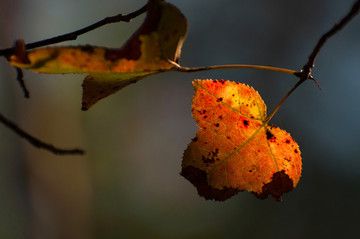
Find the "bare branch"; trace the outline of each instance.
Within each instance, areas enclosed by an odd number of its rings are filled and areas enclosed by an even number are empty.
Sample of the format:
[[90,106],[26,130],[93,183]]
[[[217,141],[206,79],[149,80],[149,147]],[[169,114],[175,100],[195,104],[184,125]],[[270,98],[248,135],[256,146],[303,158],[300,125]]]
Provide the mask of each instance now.
[[[23,49],[31,49],[48,45],[71,40],[75,40],[79,36],[95,29],[103,26],[107,24],[119,22],[129,22],[133,19],[142,14],[146,12],[147,8],[147,4],[139,9],[129,14],[125,15],[119,14],[115,16],[109,17],[104,18],[104,19],[82,29],[62,35],[32,43],[26,44]],[[44,149],[49,151],[55,154],[62,155],[83,155],[85,152],[81,149],[61,149],[54,146],[50,144],[44,142],[34,137],[28,133],[21,129],[14,123],[5,117],[0,113],[0,122],[13,131],[22,138],[26,139],[29,143],[36,147]],[[27,89],[23,80],[23,74],[22,69],[16,68],[17,74],[17,79],[23,91],[26,98],[29,98],[29,92]],[[9,48],[0,50],[0,56],[8,57],[16,52],[16,47]]]
[[[26,44],[26,49],[31,49],[57,43],[71,40],[75,40],[79,36],[95,29],[103,26],[107,24],[119,22],[129,22],[133,19],[142,14],[146,12],[147,8],[147,4],[141,8],[133,12],[126,15],[119,14],[111,17],[107,17],[91,25],[73,32],[47,39],[32,43]],[[0,50],[0,56],[9,56],[13,54],[15,49],[13,46],[12,48],[8,48],[6,49]]]
[[314,66],[315,62],[316,59],[320,51],[327,41],[336,34],[344,28],[360,11],[360,0],[357,0],[354,4],[349,12],[346,16],[342,18],[340,22],[334,25],[333,26],[329,31],[322,35],[322,36],[319,40],[308,58],[308,59],[307,63],[303,66],[302,70],[299,74],[299,77],[304,81],[307,79],[311,79],[311,71]]
[[4,124],[5,126],[9,128],[18,135],[22,138],[26,139],[29,143],[36,147],[44,149],[49,151],[55,154],[62,155],[83,155],[84,151],[81,149],[61,149],[54,146],[50,144],[44,142],[34,137],[28,133],[21,129],[14,123],[12,122],[1,114],[0,115],[0,122]]
[[321,89],[319,85],[315,79],[311,76],[311,71],[314,66],[315,61],[320,51],[327,41],[345,27],[360,11],[360,0],[358,0],[353,6],[349,12],[339,23],[334,25],[329,31],[322,35],[322,36],[317,43],[309,57],[307,63],[305,64],[300,72],[296,72],[294,75],[298,77],[299,81],[295,84],[285,96],[278,104],[275,108],[265,120],[264,123],[268,123],[278,110],[281,106],[294,91],[303,83],[308,79],[313,80],[320,89]]

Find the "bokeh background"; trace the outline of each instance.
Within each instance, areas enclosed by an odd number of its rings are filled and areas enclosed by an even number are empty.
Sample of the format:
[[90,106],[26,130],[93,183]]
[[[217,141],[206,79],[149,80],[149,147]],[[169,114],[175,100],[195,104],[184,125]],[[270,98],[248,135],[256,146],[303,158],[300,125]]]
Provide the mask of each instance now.
[[[4,58],[0,58],[0,112],[37,137],[61,147],[81,147],[87,150],[86,156],[56,156],[33,147],[0,124],[0,238],[85,238],[334,238],[355,238],[358,233],[360,206],[360,93],[360,16],[351,22],[342,32],[330,40],[319,56],[313,74],[324,91],[319,90],[313,82],[306,82],[290,97],[271,122],[291,133],[300,146],[303,158],[303,173],[297,188],[283,197],[283,202],[256,199],[251,193],[243,192],[224,202],[206,201],[198,196],[194,187],[179,175],[183,151],[197,131],[197,127],[191,116],[192,80],[198,78],[224,79],[250,84],[260,92],[270,111],[294,84],[297,78],[280,73],[241,69],[212,71],[197,73],[166,73],[150,77],[101,101],[87,112],[80,112],[82,75],[43,75],[25,71],[25,79],[32,98],[24,99],[13,68],[9,66]],[[268,65],[300,70],[319,37],[346,13],[354,0],[306,0],[298,1],[276,0],[231,0],[183,1],[169,0],[180,8],[189,20],[189,33],[183,48],[181,64],[185,66],[198,66],[235,63]],[[69,32],[88,25],[105,17],[136,10],[145,4],[145,0],[0,0],[0,48],[10,47],[15,39],[22,38],[28,43]],[[142,16],[129,23],[119,23],[105,26],[62,45],[90,44],[119,48],[144,20]]]

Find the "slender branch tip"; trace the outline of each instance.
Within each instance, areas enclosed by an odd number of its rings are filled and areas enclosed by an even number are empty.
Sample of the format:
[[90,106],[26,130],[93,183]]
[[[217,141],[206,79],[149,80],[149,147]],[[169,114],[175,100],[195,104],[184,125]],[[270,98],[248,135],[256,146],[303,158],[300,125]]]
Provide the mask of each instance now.
[[[78,36],[79,36],[88,32],[96,29],[108,24],[119,22],[129,22],[133,19],[139,16],[147,11],[147,3],[144,6],[137,10],[133,12],[126,15],[118,14],[114,16],[109,17],[105,17],[105,18],[93,24],[78,30],[65,34],[54,37],[47,39],[31,43],[26,44],[26,49],[31,49],[45,46],[71,40],[76,40]],[[7,57],[15,53],[15,46],[10,48],[0,50],[0,56],[5,56]]]

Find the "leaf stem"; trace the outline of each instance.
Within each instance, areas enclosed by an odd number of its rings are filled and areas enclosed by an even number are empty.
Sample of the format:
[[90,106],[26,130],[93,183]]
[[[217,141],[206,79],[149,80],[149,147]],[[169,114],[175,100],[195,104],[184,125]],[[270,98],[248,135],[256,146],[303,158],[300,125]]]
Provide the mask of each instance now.
[[207,66],[201,67],[192,67],[194,68],[187,67],[183,67],[173,62],[170,62],[173,64],[177,66],[177,67],[176,71],[185,72],[190,72],[205,71],[209,70],[226,69],[235,69],[239,68],[254,69],[272,71],[280,72],[289,74],[297,76],[298,72],[293,70],[276,67],[257,65],[238,64],[222,65]]
[[302,84],[305,80],[300,79],[289,91],[278,104],[275,108],[265,119],[263,125],[266,125],[272,118],[282,105],[293,92]]

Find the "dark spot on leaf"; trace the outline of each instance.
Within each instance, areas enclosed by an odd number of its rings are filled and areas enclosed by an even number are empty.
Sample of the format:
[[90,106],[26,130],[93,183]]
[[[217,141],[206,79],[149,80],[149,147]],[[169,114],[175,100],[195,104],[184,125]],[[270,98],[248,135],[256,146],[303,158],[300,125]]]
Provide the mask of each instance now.
[[85,45],[80,47],[81,51],[85,52],[89,54],[93,54],[94,52],[94,47],[90,45]]
[[217,102],[219,102],[223,101],[223,98],[221,97],[217,99]]
[[218,156],[219,150],[217,147],[215,150],[208,153],[207,157],[203,156],[202,156],[201,160],[206,164],[210,164],[220,160],[219,159]]
[[162,13],[161,10],[158,5],[154,4],[153,4],[149,6],[148,6],[146,19],[145,20],[139,30],[138,29],[139,34],[143,34],[146,35],[154,31],[159,28],[159,22],[161,18]]
[[206,115],[202,118],[206,119],[207,117],[207,115]]
[[296,149],[293,151],[296,153],[298,153],[298,150]]
[[222,120],[224,118],[220,115],[218,118]]
[[247,120],[243,120],[243,123],[246,128],[249,126],[249,121]]
[[290,142],[290,140],[288,139],[285,141],[288,145]]
[[191,166],[182,169],[181,173],[180,174],[189,181],[196,187],[198,194],[208,200],[210,199],[219,201],[223,201],[233,196],[239,192],[239,190],[231,188],[225,187],[222,190],[216,189],[208,185],[206,172]]
[[[120,89],[120,86],[113,86],[112,89],[114,91]],[[136,82],[131,82],[134,83]]]
[[268,140],[274,140],[275,138],[275,136],[268,130],[266,130],[266,135]]
[[180,32],[179,31],[178,29],[174,29],[173,34],[176,35]]
[[249,171],[250,173],[254,171],[252,170],[251,168]]
[[141,54],[140,46],[141,44],[140,40],[138,38],[134,38],[123,47],[124,48],[118,49],[107,49],[105,50],[105,54],[104,56],[106,60],[113,61],[123,58],[130,60],[136,60],[140,58]]
[[164,42],[168,42],[170,38],[170,35],[166,35],[163,40]]
[[201,159],[203,163],[208,164],[214,163],[216,161],[212,158],[207,158],[204,156],[203,155]]
[[214,124],[214,126],[219,127],[219,123],[215,123],[217,124]]
[[293,182],[290,178],[285,172],[283,169],[282,171],[278,172],[275,173],[272,178],[272,181],[266,184],[262,187],[262,193],[260,194],[254,194],[260,199],[266,199],[270,194],[273,195],[274,199],[278,201],[281,201],[281,195],[285,193],[291,191],[293,188]]
[[201,115],[206,113],[206,110],[202,110],[201,112],[201,110],[197,110],[197,112]]

